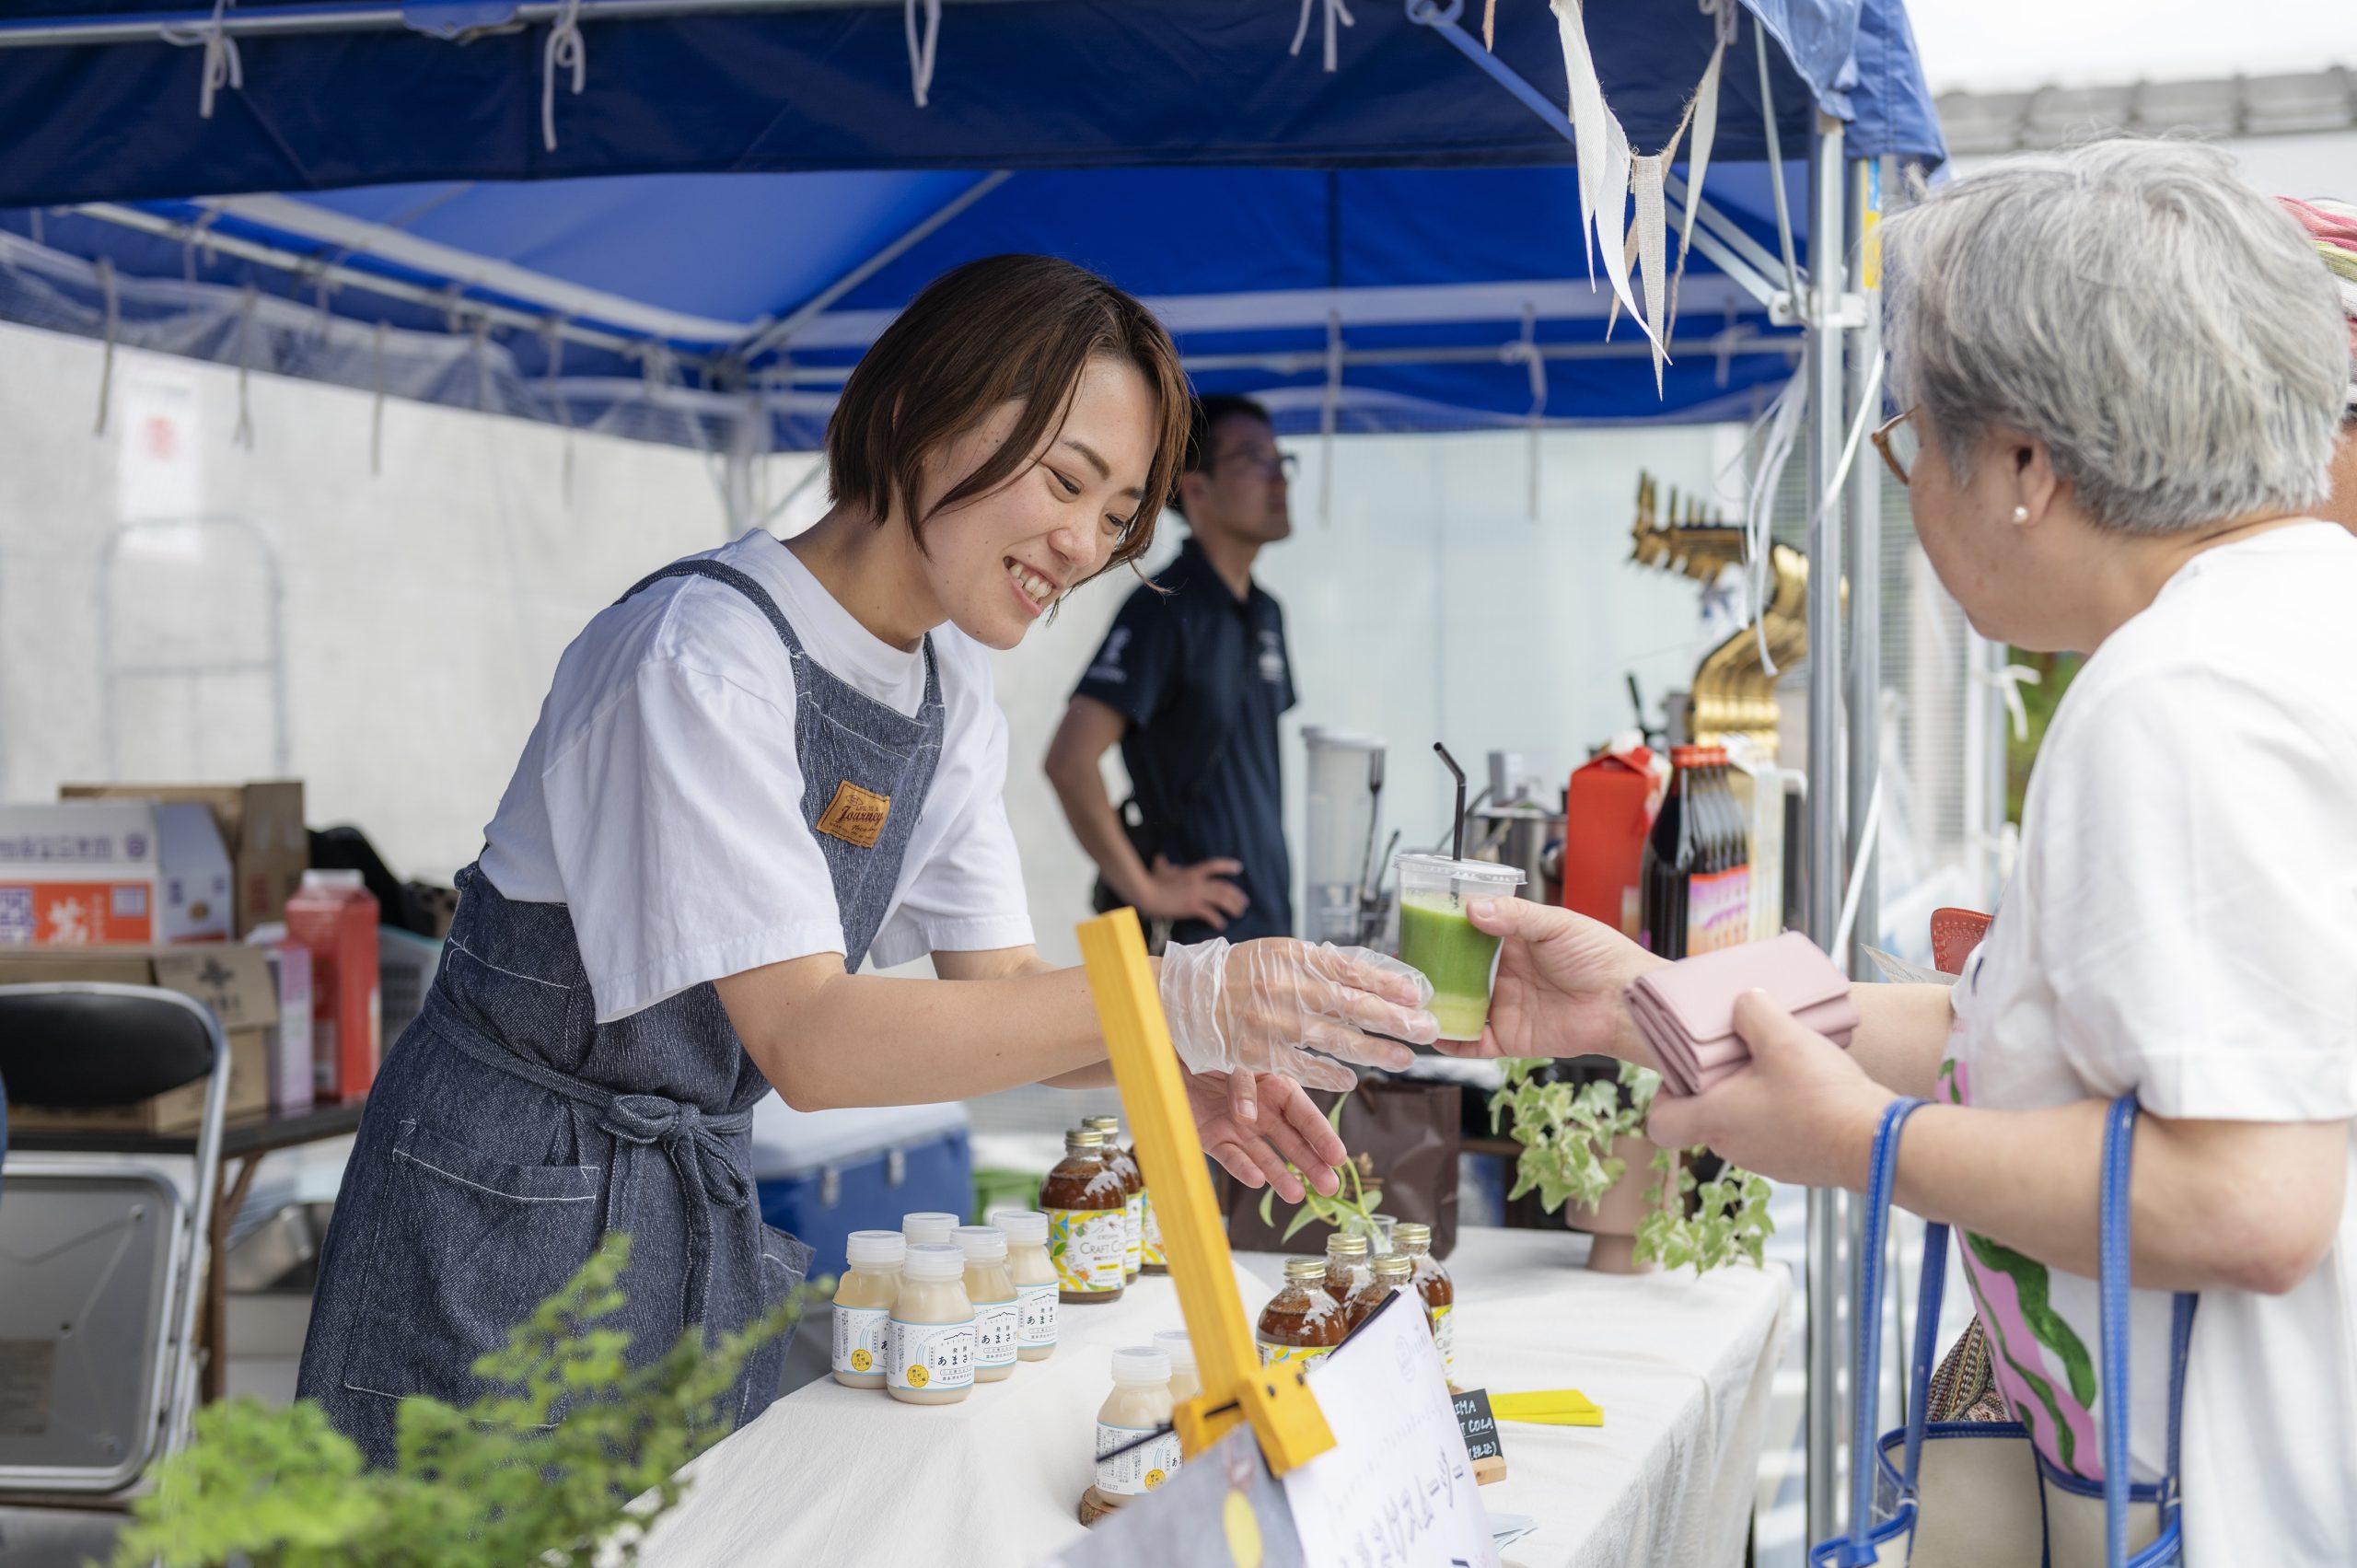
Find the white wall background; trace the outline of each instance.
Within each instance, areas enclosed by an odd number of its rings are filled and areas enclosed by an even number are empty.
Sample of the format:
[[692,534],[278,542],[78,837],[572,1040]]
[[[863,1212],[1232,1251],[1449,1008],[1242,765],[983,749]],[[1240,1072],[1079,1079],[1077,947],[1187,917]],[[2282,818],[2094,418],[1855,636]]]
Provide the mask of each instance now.
[[[311,820],[362,825],[399,874],[444,878],[473,855],[563,648],[585,620],[656,564],[721,541],[726,524],[704,459],[690,452],[576,436],[568,501],[563,436],[542,427],[396,402],[384,411],[382,475],[370,474],[371,399],[257,375],[249,388],[254,449],[233,443],[239,399],[234,371],[122,354],[116,360],[108,434],[93,436],[103,356],[87,342],[0,327],[0,799],[44,799],[69,779],[240,778],[273,773],[282,744],[264,673],[105,680],[107,660],[173,667],[266,656],[271,560],[282,582],[285,767],[308,781]],[[1694,585],[1625,563],[1638,468],[1686,491],[1710,486],[1736,449],[1738,432],[1721,428],[1550,434],[1541,443],[1543,524],[1527,517],[1529,443],[1523,434],[1339,441],[1329,520],[1320,522],[1322,445],[1302,442],[1295,539],[1264,556],[1263,580],[1285,603],[1302,704],[1287,729],[1288,836],[1299,840],[1300,722],[1374,729],[1393,742],[1387,819],[1426,840],[1447,822],[1446,778],[1427,749],[1438,738],[1475,770],[1489,749],[1515,749],[1556,786],[1587,747],[1629,722],[1623,672],[1634,669],[1649,697],[1686,679],[1705,645]],[[999,693],[1014,731],[1009,800],[1044,949],[1070,960],[1090,875],[1037,767],[1070,690],[1123,592],[1109,578],[998,663]],[[774,459],[766,483],[782,495],[812,459]],[[236,524],[142,528],[115,541],[124,522],[203,516]],[[813,485],[779,519],[787,529],[817,515]],[[173,452],[149,450],[158,416],[184,434]]]

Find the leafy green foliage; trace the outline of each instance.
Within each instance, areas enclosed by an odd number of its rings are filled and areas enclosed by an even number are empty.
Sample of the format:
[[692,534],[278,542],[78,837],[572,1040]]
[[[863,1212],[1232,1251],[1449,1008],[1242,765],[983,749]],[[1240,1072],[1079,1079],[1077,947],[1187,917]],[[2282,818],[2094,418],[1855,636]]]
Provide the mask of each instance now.
[[473,1366],[495,1390],[463,1411],[418,1396],[402,1400],[397,1417],[397,1464],[373,1471],[313,1401],[276,1410],[249,1399],[211,1405],[197,1414],[192,1445],[161,1461],[119,1543],[114,1568],[203,1568],[237,1562],[261,1568],[505,1568],[532,1563],[587,1568],[610,1548],[615,1562],[634,1563],[644,1530],[684,1495],[679,1469],[729,1431],[737,1380],[748,1358],[793,1325],[807,1299],[827,1293],[830,1282],[816,1282],[707,1352],[694,1327],[657,1361],[634,1370],[627,1363],[628,1333],[599,1325],[621,1310],[629,1237],[610,1235],[570,1281]]
[[[1324,1196],[1304,1181],[1304,1201],[1293,1214],[1282,1235],[1282,1242],[1288,1242],[1310,1224],[1322,1222],[1346,1233],[1376,1237],[1374,1218],[1381,1202],[1382,1189],[1373,1183],[1372,1158],[1361,1152],[1338,1168],[1338,1174],[1346,1177],[1347,1197],[1341,1190],[1332,1197]],[[1265,1190],[1258,1211],[1263,1224],[1274,1226],[1275,1191]],[[1342,1111],[1349,1097],[1346,1092],[1326,1114],[1329,1124],[1339,1133]],[[1298,1175],[1304,1174],[1289,1162],[1287,1168]]]
[[[1707,1151],[1699,1148],[1684,1153],[1657,1149],[1651,1164],[1656,1179],[1647,1191],[1648,1213],[1639,1225],[1634,1247],[1634,1260],[1669,1269],[1690,1266],[1699,1273],[1747,1260],[1754,1268],[1763,1265],[1765,1240],[1775,1229],[1767,1207],[1771,1187],[1766,1178],[1728,1165],[1714,1180],[1698,1181],[1691,1158]],[[1676,1202],[1668,1202],[1667,1184],[1675,1181]]]
[[1625,1175],[1626,1162],[1610,1153],[1617,1139],[1640,1132],[1659,1080],[1655,1074],[1624,1063],[1618,1081],[1596,1080],[1582,1085],[1541,1079],[1540,1070],[1552,1063],[1544,1058],[1503,1060],[1504,1085],[1490,1099],[1492,1133],[1511,1112],[1511,1135],[1521,1146],[1510,1202],[1538,1190],[1543,1208],[1551,1214],[1568,1202],[1587,1207],[1596,1203]]
[[[1623,1063],[1615,1080],[1595,1080],[1583,1085],[1540,1080],[1547,1059],[1508,1059],[1502,1063],[1504,1082],[1489,1102],[1493,1133],[1510,1113],[1513,1138],[1521,1144],[1510,1202],[1536,1190],[1546,1211],[1552,1214],[1567,1202],[1593,1207],[1627,1174],[1627,1162],[1610,1153],[1618,1139],[1641,1133],[1661,1081],[1655,1072]],[[1651,1164],[1656,1179],[1647,1191],[1648,1212],[1636,1231],[1634,1259],[1670,1269],[1692,1265],[1698,1273],[1745,1260],[1759,1267],[1773,1224],[1766,1207],[1771,1186],[1763,1177],[1728,1166],[1715,1180],[1699,1181],[1689,1160],[1670,1150],[1656,1150]]]

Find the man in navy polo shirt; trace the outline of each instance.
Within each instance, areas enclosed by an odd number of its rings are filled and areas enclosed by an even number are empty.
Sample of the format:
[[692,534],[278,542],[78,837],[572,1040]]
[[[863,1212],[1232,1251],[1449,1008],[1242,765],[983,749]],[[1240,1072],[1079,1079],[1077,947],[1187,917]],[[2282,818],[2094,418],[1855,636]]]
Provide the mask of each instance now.
[[[1267,411],[1248,398],[1216,395],[1197,401],[1186,465],[1171,505],[1190,528],[1179,556],[1153,581],[1132,593],[1077,688],[1046,759],[1046,770],[1079,840],[1100,869],[1100,908],[1127,903],[1178,943],[1220,935],[1233,940],[1292,935],[1289,856],[1283,834],[1278,720],[1295,702],[1280,606],[1249,575],[1260,549],[1289,536],[1288,483],[1294,459],[1279,451]],[[1118,741],[1135,792],[1129,827],[1107,793],[1098,761]]]

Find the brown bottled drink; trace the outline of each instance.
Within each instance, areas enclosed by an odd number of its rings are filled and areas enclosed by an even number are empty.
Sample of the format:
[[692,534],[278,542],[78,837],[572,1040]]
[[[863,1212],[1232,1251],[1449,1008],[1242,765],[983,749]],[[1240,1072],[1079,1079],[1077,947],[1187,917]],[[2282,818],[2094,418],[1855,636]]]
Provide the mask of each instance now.
[[1145,1190],[1141,1169],[1132,1149],[1121,1146],[1119,1141],[1119,1119],[1109,1116],[1086,1118],[1082,1126],[1103,1133],[1106,1163],[1123,1179],[1125,1194],[1124,1281],[1134,1281],[1143,1268],[1143,1213]]
[[1411,1261],[1413,1280],[1426,1312],[1446,1371],[1454,1381],[1454,1283],[1444,1265],[1432,1254],[1431,1227],[1426,1224],[1404,1222],[1395,1226],[1394,1238],[1400,1253]]
[[1295,1258],[1286,1262],[1284,1286],[1264,1307],[1258,1323],[1256,1336],[1263,1366],[1306,1364],[1325,1355],[1344,1338],[1348,1329],[1341,1307],[1323,1288],[1327,1262],[1321,1258]]
[[1356,1328],[1364,1314],[1353,1307],[1354,1298],[1374,1281],[1367,1237],[1337,1233],[1328,1238],[1324,1288],[1343,1309],[1346,1330]]
[[1119,1300],[1123,1293],[1127,1200],[1125,1184],[1103,1158],[1104,1135],[1095,1130],[1078,1130],[1066,1133],[1066,1155],[1041,1183],[1039,1207],[1049,1219],[1048,1251],[1057,1272],[1060,1302],[1093,1305]]

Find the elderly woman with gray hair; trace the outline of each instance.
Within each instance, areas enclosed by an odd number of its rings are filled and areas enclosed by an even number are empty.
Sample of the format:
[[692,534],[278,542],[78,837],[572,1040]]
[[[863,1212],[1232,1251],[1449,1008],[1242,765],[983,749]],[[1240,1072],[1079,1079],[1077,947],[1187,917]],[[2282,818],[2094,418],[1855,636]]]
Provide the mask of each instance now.
[[[2000,1388],[2050,1463],[2097,1476],[2096,1173],[2107,1101],[2133,1090],[2145,1110],[2133,1168],[2132,1470],[2146,1481],[2166,1466],[2169,1292],[2199,1292],[2182,1416],[2185,1561],[2193,1568],[2357,1562],[2357,1209],[2349,1200],[2357,1099],[2357,685],[2348,668],[2357,610],[2357,537],[2316,519],[2351,376],[2350,344],[2331,282],[2292,218],[2234,178],[2224,156],[2193,145],[2114,142],[2003,163],[1955,181],[1887,226],[1889,374],[1899,415],[1880,436],[1933,567],[1984,636],[2032,648],[2091,654],[2048,732],[2028,797],[2019,863],[1994,924],[1957,986],[1857,985],[1863,1024],[1847,1052],[1754,994],[1737,1007],[1750,1064],[1699,1096],[1657,1100],[1650,1131],[1784,1180],[1863,1190],[1877,1120],[1895,1095],[1925,1098],[1898,1156],[1898,1201],[1963,1232]],[[1474,918],[1506,940],[1484,1055],[1647,1057],[1620,999],[1650,958],[1612,930],[1530,902],[1501,901]]]

